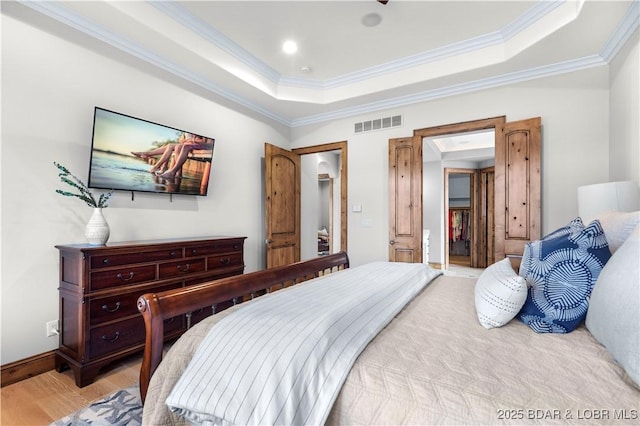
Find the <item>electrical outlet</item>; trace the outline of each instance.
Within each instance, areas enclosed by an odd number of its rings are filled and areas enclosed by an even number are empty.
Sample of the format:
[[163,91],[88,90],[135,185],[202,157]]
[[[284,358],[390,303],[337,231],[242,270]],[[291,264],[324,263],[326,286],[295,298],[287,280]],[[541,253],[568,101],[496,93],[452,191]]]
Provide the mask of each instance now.
[[46,323],[46,336],[48,337],[55,336],[59,334],[59,331],[58,320],[54,320]]

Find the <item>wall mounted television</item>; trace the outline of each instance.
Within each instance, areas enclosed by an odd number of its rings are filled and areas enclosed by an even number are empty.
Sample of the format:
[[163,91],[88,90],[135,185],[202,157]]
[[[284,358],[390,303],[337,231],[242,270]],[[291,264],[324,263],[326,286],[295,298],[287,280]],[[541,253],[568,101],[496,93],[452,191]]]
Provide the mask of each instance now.
[[207,196],[215,139],[105,109],[95,106],[88,186],[92,188],[121,190],[128,191],[196,195]]

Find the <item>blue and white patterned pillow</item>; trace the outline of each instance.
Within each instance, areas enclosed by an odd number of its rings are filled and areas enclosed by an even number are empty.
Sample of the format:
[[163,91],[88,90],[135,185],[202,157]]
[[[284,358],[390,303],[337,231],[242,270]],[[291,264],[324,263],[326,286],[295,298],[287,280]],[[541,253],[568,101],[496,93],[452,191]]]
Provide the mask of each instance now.
[[520,320],[539,333],[567,333],[575,329],[583,320],[587,313],[589,297],[601,270],[611,256],[604,233],[599,221],[595,220],[581,230],[576,227],[571,231],[565,228],[555,231],[543,239],[528,243],[524,253],[520,273],[525,279],[529,288],[526,302],[518,315]]
[[[546,240],[568,235],[578,232],[584,229],[585,227],[581,218],[577,217],[570,221],[567,225],[557,229],[541,238],[541,240]],[[530,243],[525,246],[521,263],[520,264],[518,272],[520,276],[524,277],[529,269],[531,268],[530,262],[532,261],[531,246]]]
[[566,226],[559,228],[552,232],[546,235],[542,239],[542,240],[555,238],[560,236],[572,234],[579,231],[584,230],[585,226],[580,216],[570,221]]

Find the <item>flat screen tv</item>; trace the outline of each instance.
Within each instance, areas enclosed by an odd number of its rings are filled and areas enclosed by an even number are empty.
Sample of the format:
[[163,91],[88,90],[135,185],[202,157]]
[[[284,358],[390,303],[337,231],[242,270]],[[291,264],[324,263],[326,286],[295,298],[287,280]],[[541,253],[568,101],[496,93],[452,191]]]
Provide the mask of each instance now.
[[95,188],[142,192],[197,195],[207,195],[215,139],[101,108],[95,107],[94,116],[91,154],[88,187]]

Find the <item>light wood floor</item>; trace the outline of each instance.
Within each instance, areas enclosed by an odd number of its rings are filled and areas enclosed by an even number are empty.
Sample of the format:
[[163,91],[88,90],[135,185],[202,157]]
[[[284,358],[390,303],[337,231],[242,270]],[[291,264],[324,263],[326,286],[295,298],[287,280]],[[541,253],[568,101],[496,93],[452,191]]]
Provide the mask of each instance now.
[[470,266],[471,263],[470,256],[452,255],[451,253],[449,256],[449,263],[452,264],[460,265],[465,266]]
[[0,390],[0,409],[1,413],[0,424],[4,426],[25,425],[33,426],[47,425],[86,406],[91,402],[121,389],[137,384],[142,355],[134,355],[104,368],[93,383],[82,388],[77,387],[71,370],[67,370],[61,373],[53,370],[2,388]]

